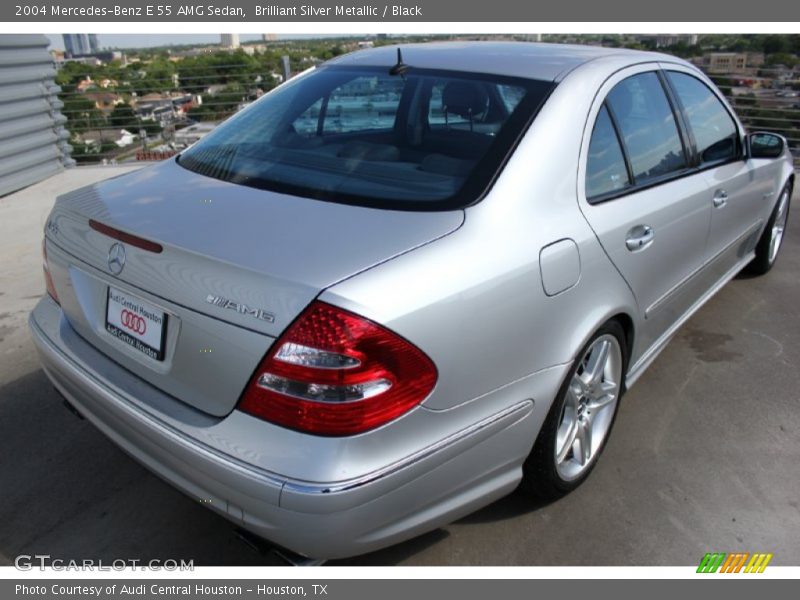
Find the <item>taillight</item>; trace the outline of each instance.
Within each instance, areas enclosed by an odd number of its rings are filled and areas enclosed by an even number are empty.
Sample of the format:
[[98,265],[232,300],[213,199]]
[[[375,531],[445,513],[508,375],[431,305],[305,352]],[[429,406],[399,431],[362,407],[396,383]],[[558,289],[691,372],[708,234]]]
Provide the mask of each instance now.
[[420,350],[404,339],[370,320],[317,300],[297,319],[275,343],[260,364],[242,397],[238,408],[252,415],[286,427],[318,435],[337,436],[356,434],[378,427],[397,418],[422,402],[434,387],[438,375],[433,362]]
[[47,259],[46,244],[45,239],[42,243],[43,267],[45,283],[47,292],[56,303],[60,304],[60,302],[51,276]]

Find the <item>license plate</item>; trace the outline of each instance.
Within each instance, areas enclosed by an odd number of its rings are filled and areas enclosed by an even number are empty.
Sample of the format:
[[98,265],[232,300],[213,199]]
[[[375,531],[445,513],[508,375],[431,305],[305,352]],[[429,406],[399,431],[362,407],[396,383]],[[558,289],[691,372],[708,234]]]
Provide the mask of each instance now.
[[135,348],[151,358],[160,361],[164,359],[164,344],[167,316],[164,312],[151,304],[131,294],[109,287],[108,292],[106,323],[106,330],[116,338]]

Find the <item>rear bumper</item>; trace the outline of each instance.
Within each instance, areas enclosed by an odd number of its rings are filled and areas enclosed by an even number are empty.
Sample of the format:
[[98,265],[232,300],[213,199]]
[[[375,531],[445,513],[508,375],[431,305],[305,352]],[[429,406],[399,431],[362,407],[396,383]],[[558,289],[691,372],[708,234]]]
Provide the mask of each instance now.
[[[242,459],[243,453],[221,451],[215,431],[223,424],[238,419],[253,419],[236,411],[222,419],[211,418],[168,397],[159,399],[161,406],[140,399],[158,392],[102,355],[75,334],[56,304],[47,296],[35,308],[28,323],[44,369],[51,381],[81,414],[130,455],[154,473],[238,525],[296,553],[315,558],[337,558],[365,553],[409,538],[456,519],[514,490],[520,478],[522,465],[548,408],[536,410],[532,398],[522,398],[434,443],[416,449],[410,443],[408,455],[358,477],[328,482],[312,482],[295,479],[291,473],[277,473]],[[538,385],[544,390],[559,384],[561,373],[542,372]],[[251,435],[252,429],[242,428],[243,435]]]

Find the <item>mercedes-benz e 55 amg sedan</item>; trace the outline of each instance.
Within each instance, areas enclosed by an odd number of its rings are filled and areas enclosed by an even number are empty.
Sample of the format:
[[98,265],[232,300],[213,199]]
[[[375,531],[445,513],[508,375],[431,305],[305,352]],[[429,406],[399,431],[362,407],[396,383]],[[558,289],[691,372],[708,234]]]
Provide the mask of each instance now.
[[294,78],[236,115],[173,160],[59,196],[45,227],[44,265],[47,294],[31,314],[30,325],[46,373],[70,404],[129,454],[166,480],[247,530],[306,557],[321,559],[359,554],[395,543],[459,518],[523,485],[530,493],[552,498],[573,490],[589,475],[607,441],[623,391],[634,383],[683,322],[741,269],[765,274],[776,261],[786,225],[794,170],[784,139],[768,133],[747,134],[721,93],[693,66],[671,56],[613,49],[508,43],[446,43],[373,49],[341,57]]

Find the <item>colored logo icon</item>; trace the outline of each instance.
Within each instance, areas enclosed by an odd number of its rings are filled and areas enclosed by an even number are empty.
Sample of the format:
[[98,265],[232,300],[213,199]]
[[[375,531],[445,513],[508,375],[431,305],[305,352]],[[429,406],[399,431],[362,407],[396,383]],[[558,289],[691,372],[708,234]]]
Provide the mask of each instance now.
[[696,573],[763,573],[773,556],[773,553],[706,553],[697,569]]
[[130,330],[142,335],[146,332],[147,326],[146,322],[144,318],[131,312],[126,309],[124,309],[121,314],[121,319],[123,326]]

